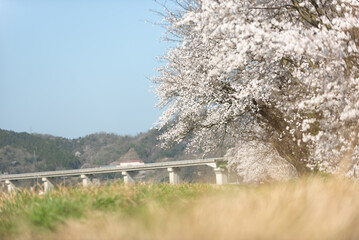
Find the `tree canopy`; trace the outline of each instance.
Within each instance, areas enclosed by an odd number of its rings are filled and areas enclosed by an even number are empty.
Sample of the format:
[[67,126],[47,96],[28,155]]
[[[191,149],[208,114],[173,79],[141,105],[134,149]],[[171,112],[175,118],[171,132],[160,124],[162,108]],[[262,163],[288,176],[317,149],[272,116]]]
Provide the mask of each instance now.
[[280,154],[300,170],[307,167],[333,173],[339,171],[339,164],[344,158],[350,163],[345,173],[352,176],[359,160],[359,2],[355,0],[275,0],[186,0],[177,2],[177,9],[165,9],[164,20],[166,26],[167,40],[178,42],[162,59],[166,63],[158,70],[161,75],[153,78],[156,93],[159,99],[157,106],[166,109],[158,121],[159,128],[167,127],[167,131],[160,137],[165,143],[180,142],[190,137],[189,144],[209,151],[225,142],[238,147],[244,142],[256,140],[271,142]]

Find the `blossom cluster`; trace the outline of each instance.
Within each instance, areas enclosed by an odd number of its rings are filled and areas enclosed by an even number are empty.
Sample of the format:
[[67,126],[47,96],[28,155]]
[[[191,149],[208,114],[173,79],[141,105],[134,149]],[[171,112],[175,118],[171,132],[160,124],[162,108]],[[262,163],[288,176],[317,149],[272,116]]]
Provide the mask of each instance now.
[[[189,146],[200,146],[207,152],[227,140],[234,143],[246,140],[261,139],[275,132],[279,141],[284,135],[300,147],[306,148],[309,153],[305,159],[299,159],[309,166],[324,171],[334,173],[338,171],[342,159],[350,159],[350,166],[346,170],[346,174],[353,176],[359,162],[359,1],[353,0],[330,1],[320,0],[188,0],[179,2],[180,8],[167,12],[166,18],[168,38],[177,41],[177,45],[168,51],[167,55],[161,58],[167,63],[159,69],[160,75],[153,80],[159,101],[158,106],[166,109],[157,124],[160,128],[166,126],[167,131],[160,137],[167,143],[184,141],[190,137]],[[272,112],[275,118],[269,116],[268,111]]]

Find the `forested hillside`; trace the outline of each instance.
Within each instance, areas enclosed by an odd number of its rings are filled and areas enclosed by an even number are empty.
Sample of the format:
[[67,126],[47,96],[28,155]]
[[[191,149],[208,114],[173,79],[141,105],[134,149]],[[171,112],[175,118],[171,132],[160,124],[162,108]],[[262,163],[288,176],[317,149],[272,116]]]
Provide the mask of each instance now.
[[[10,131],[0,130],[0,168],[1,172],[17,173],[22,172],[50,170],[63,169],[77,168],[81,165],[79,158],[70,152],[71,140],[60,138],[54,138],[42,137],[26,133],[17,133]],[[57,144],[61,142],[63,144]]]
[[113,134],[99,133],[90,135],[76,139],[69,139],[47,135],[20,133],[0,129],[0,172],[15,173],[52,170],[81,168],[82,167],[94,167],[108,165],[118,160],[127,153],[130,149],[134,150],[142,161],[149,162],[180,159],[191,156],[184,154],[184,144],[176,145],[167,149],[162,149],[157,146],[158,142],[157,137],[160,133],[156,130],[152,130],[135,136],[120,136]]

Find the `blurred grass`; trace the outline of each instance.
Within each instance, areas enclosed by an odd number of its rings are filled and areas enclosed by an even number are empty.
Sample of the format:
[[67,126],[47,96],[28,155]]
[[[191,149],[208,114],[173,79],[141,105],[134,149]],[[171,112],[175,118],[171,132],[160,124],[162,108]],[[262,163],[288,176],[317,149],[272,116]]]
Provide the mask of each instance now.
[[41,195],[38,192],[26,189],[19,190],[16,194],[6,194],[2,193],[0,196],[0,239],[8,235],[15,235],[19,233],[19,223],[28,225],[38,231],[54,230],[56,225],[63,223],[69,218],[79,219],[89,215],[94,211],[109,212],[117,211],[127,216],[135,216],[146,219],[146,208],[150,203],[154,202],[165,208],[174,202],[185,201],[197,198],[204,193],[208,193],[214,189],[209,185],[199,184],[192,185],[186,184],[173,186],[166,184],[139,184],[130,186],[126,186],[121,183],[113,183],[108,185],[88,188],[76,187],[59,187],[49,194]]
[[167,184],[138,184],[130,186],[119,184],[88,188],[73,187],[67,188],[60,188],[49,194],[41,196],[31,191],[23,190],[15,195],[0,195],[0,239],[359,239],[359,184],[355,181],[333,177],[307,176],[294,181],[256,186],[241,185],[219,186],[200,184],[185,184],[172,186]]

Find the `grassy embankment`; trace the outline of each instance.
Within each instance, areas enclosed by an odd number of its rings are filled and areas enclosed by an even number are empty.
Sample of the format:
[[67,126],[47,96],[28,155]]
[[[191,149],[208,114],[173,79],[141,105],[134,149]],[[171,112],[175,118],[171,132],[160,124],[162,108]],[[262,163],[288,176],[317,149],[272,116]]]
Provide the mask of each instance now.
[[80,187],[58,189],[49,194],[41,196],[33,192],[24,190],[14,195],[0,195],[0,239],[359,239],[359,183],[344,179],[316,177],[307,177],[290,182],[256,186],[225,186],[221,187],[201,184],[171,186],[166,184],[153,185],[141,184],[126,187],[121,184],[113,184],[85,189]]

